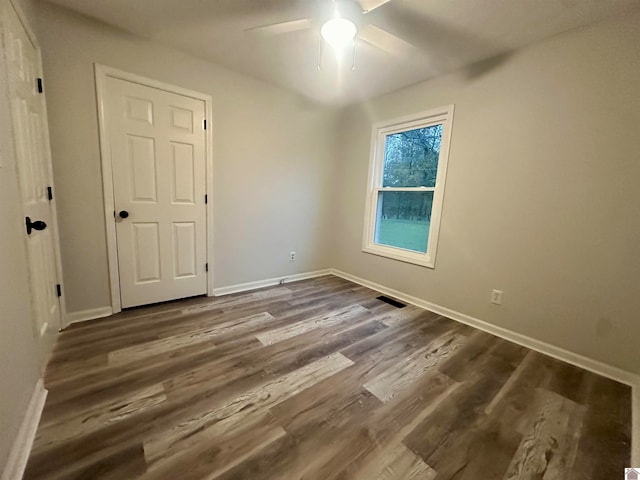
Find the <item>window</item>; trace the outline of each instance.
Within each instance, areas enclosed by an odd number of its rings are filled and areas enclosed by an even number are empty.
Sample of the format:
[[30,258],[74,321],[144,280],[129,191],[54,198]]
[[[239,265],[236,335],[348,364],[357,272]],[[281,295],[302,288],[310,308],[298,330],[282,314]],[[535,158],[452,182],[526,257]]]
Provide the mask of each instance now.
[[372,144],[363,247],[363,251],[411,263],[434,268],[443,197],[452,119],[454,109],[452,105],[404,118],[378,124],[373,127]]

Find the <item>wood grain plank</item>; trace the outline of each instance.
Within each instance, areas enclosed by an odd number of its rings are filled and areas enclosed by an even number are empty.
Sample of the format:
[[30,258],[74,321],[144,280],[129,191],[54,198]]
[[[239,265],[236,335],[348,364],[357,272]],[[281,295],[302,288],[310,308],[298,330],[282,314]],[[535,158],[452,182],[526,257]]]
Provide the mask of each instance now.
[[484,416],[483,410],[500,389],[501,383],[490,377],[480,377],[475,381],[466,381],[436,408],[404,439],[404,444],[414,452],[436,471],[440,478],[447,479],[453,478],[467,467],[473,454],[472,446],[481,430],[480,426]]
[[529,351],[510,377],[502,386],[499,392],[495,396],[485,409],[485,415],[491,415],[495,409],[506,396],[515,388],[520,385],[522,378],[534,363],[536,357],[535,352]]
[[94,461],[85,461],[81,458],[75,462],[70,462],[57,470],[48,469],[46,465],[40,465],[36,467],[27,468],[23,480],[91,480],[95,479],[108,480],[118,480],[139,478],[147,470],[141,443],[133,443],[106,452]]
[[571,480],[579,480],[584,477],[600,480],[616,478],[623,469],[630,466],[631,427],[630,414],[631,404],[625,400],[630,397],[631,387],[619,383],[599,376],[589,374],[587,381],[587,392],[584,404],[586,408],[575,461],[573,467],[565,477]]
[[72,411],[70,415],[55,418],[42,422],[36,436],[33,449],[46,449],[60,442],[75,438],[89,432],[117,422],[148,409],[166,402],[165,390],[162,384],[157,384],[124,397],[95,404],[86,410]]
[[239,465],[247,459],[263,450],[287,435],[286,431],[280,426],[275,423],[270,415],[266,413],[255,417],[240,428],[212,438],[203,439],[193,448],[181,451],[151,464],[140,478],[149,480],[164,479],[199,480],[215,479],[224,473]]
[[74,378],[51,389],[49,393],[47,407],[43,415],[57,414],[66,409],[103,401],[105,397],[115,397],[125,394],[132,389],[140,388],[162,382],[174,376],[204,364],[215,361],[220,361],[228,355],[232,356],[241,352],[247,354],[262,345],[253,337],[243,337],[235,342],[222,346],[206,343],[173,350],[151,357],[146,358],[144,362],[111,366],[91,371],[86,375]]
[[362,315],[367,315],[369,312],[358,304],[345,307],[329,313],[279,328],[271,330],[256,336],[261,343],[266,346],[294,337],[318,328],[327,328]]
[[181,313],[186,314],[213,309],[219,309],[226,310],[253,302],[283,297],[291,298],[292,292],[289,288],[283,287],[274,287],[276,288],[263,289],[247,293],[237,296],[226,296],[217,298],[211,302],[205,304],[187,307],[181,310]]
[[391,310],[385,308],[383,312],[377,314],[375,318],[391,328],[392,327],[404,324],[418,316],[424,315],[424,310],[414,306],[410,305],[402,309],[397,309],[395,308]]
[[395,480],[399,479],[408,480],[435,480],[437,473],[427,465],[417,456],[401,444],[394,449],[382,456],[380,462],[383,466],[379,475],[375,477],[375,480]]
[[[442,404],[447,401],[460,388],[460,384],[437,372],[432,372],[424,377],[420,381],[398,395],[394,402],[384,404],[369,417],[363,426],[372,440],[372,446],[356,453],[352,462],[345,458],[342,465],[337,468],[335,474],[336,478],[372,478],[379,474],[379,460],[387,455],[398,446],[404,443],[404,439],[428,418]],[[342,447],[349,451],[348,440]]]
[[364,384],[364,387],[382,401],[386,403],[393,400],[395,396],[446,359],[465,343],[465,338],[459,335],[451,333],[437,338],[424,348],[417,351],[383,373]]
[[577,449],[577,441],[585,408],[567,399],[549,392],[538,392],[538,397],[542,397],[542,401],[533,402],[535,406],[532,421],[524,430],[524,437],[516,452],[505,476],[505,480],[529,480],[561,478],[562,472],[573,467]]
[[339,353],[334,353],[292,372],[258,386],[224,404],[210,407],[212,409],[202,412],[196,416],[175,426],[171,429],[144,441],[145,457],[148,462],[156,460],[170,450],[174,451],[178,448],[186,448],[203,438],[209,438],[223,434],[234,427],[248,417],[271,406],[352,365],[354,363]]
[[258,314],[208,327],[195,330],[184,334],[163,338],[131,347],[115,350],[109,353],[108,358],[109,364],[114,365],[133,362],[155,355],[165,352],[206,342],[212,342],[219,334],[236,334],[243,330],[249,329],[257,325],[262,325],[272,319],[272,315],[266,312],[263,312]]

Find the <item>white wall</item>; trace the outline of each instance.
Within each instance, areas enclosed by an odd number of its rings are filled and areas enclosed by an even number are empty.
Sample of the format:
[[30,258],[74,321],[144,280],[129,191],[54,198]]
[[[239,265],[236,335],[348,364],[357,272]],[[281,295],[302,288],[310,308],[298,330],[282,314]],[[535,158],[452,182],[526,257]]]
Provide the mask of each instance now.
[[29,287],[27,276],[28,268],[24,238],[24,220],[21,214],[21,206],[17,185],[16,165],[12,132],[4,50],[0,47],[0,173],[0,250],[1,254],[0,279],[0,476],[4,468],[5,464],[23,419],[27,405],[40,374],[39,367],[39,353],[36,346],[30,307]]
[[[341,182],[334,203],[336,240],[332,264],[341,270],[566,349],[631,371],[640,372],[640,197],[639,193],[640,169],[640,13],[575,30],[469,71],[441,77],[347,109],[341,120]],[[436,269],[432,270],[366,254],[361,252],[366,181],[372,123],[452,103],[456,107]],[[492,288],[504,290],[504,304],[499,307],[488,303]]]
[[[308,104],[298,96],[157,44],[138,38],[41,1],[39,5],[39,32],[42,42],[55,180],[57,189],[67,310],[74,312],[110,305],[93,66],[95,62],[208,94],[213,96],[214,180],[214,258],[215,287],[219,287],[329,267],[327,246],[332,142],[336,116],[335,111]],[[297,252],[297,262],[289,263],[288,254],[292,249]]]

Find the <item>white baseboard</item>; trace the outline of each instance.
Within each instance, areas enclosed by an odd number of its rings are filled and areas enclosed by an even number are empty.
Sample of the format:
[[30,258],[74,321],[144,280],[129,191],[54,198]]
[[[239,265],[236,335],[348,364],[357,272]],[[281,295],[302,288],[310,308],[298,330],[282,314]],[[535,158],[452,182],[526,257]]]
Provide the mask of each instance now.
[[109,316],[113,314],[112,307],[103,307],[75,312],[67,314],[66,319],[66,324],[67,326],[71,324],[105,317]]
[[615,367],[530,337],[522,334],[517,333],[470,316],[407,294],[338,270],[333,269],[331,273],[337,276],[380,292],[454,320],[531,349],[603,376],[631,386],[640,385],[640,375]]
[[217,288],[214,288],[213,293],[214,296],[220,296],[267,287],[280,284],[281,282],[285,283],[302,280],[328,275],[332,273],[332,269],[325,269],[316,271],[302,273],[273,278],[240,284]]
[[[316,271],[287,275],[280,277],[216,288],[213,289],[213,296],[221,296],[276,285],[282,282],[286,283],[328,275],[332,273],[332,269],[325,269]],[[113,314],[112,307],[109,306],[75,312],[67,314],[66,319],[66,326],[75,323],[106,317]]]
[[28,460],[35,437],[48,392],[44,387],[43,381],[41,378],[36,384],[28,405],[25,415],[10,453],[4,470],[2,474],[1,480],[18,480],[22,479]]

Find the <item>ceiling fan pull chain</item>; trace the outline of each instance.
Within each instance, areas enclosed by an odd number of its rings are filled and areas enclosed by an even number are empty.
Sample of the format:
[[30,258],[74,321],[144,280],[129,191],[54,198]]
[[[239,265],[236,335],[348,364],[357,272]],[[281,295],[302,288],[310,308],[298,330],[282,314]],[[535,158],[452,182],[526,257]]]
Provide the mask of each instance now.
[[324,47],[324,40],[322,36],[323,35],[319,35],[319,46],[318,51],[317,68],[319,72],[321,70],[321,66],[322,58]]
[[358,37],[356,36],[353,41],[353,54],[352,69],[350,70],[355,71],[356,69],[356,60],[358,45]]

